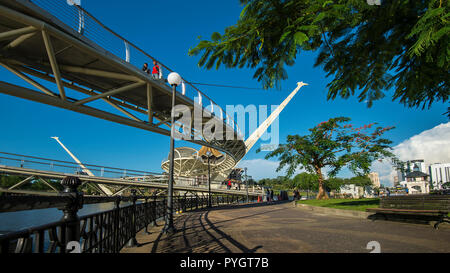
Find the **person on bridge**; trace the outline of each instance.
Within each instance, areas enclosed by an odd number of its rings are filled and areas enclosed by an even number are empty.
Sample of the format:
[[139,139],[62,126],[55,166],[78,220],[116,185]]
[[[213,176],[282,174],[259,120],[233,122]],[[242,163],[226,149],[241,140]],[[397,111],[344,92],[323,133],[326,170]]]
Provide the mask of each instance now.
[[143,71],[148,74],[150,74],[150,71],[148,67],[148,63],[144,63],[143,68],[142,66],[142,71]]
[[152,75],[153,79],[160,79],[160,68],[158,63],[154,60],[153,63]]

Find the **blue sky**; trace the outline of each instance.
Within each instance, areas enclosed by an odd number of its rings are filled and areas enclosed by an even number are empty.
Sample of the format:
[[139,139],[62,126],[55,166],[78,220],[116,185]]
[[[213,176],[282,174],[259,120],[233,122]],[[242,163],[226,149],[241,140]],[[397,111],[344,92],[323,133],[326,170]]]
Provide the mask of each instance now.
[[[167,156],[170,138],[153,133],[109,122],[69,111],[0,94],[0,118],[1,124],[0,151],[17,153],[66,160],[71,160],[68,156],[50,137],[59,136],[65,145],[75,153],[83,162],[102,165],[160,172],[160,164],[162,159]],[[169,6],[167,1],[120,1],[116,0],[106,1],[83,0],[82,5],[107,26],[131,41],[192,82],[214,83],[239,86],[260,87],[259,83],[252,79],[254,71],[249,69],[233,69],[205,70],[197,66],[199,57],[191,57],[187,55],[188,50],[199,42],[198,37],[209,38],[214,31],[223,32],[224,28],[235,23],[242,9],[238,0],[224,1],[186,1],[172,0]],[[444,114],[447,104],[437,103],[429,110],[411,109],[391,100],[392,92],[388,91],[385,99],[376,102],[372,108],[367,108],[364,103],[359,103],[355,97],[347,100],[338,99],[331,101],[326,100],[326,84],[329,82],[321,68],[314,68],[315,53],[301,51],[294,66],[288,68],[289,79],[282,82],[282,90],[247,90],[218,88],[199,86],[201,90],[221,105],[268,105],[279,104],[295,88],[298,81],[303,81],[309,84],[301,90],[280,115],[280,139],[282,143],[288,134],[307,134],[307,129],[331,117],[342,116],[349,116],[356,126],[378,121],[382,126],[394,126],[397,128],[386,135],[397,145],[411,137],[448,121]],[[15,76],[4,69],[0,67],[0,80],[30,87]],[[264,153],[255,153],[258,143],[243,160],[252,160],[264,158]],[[258,169],[252,169],[249,174],[259,178]],[[185,142],[176,142],[176,146],[193,146]]]

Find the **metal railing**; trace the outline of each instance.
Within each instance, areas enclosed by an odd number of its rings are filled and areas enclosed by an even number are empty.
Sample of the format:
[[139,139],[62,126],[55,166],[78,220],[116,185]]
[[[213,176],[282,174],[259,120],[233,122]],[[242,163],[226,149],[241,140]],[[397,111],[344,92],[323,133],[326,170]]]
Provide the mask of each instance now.
[[[150,71],[152,70],[152,62],[156,61],[161,69],[161,73],[158,75],[158,79],[162,84],[166,84],[165,78],[172,70],[154,57],[106,26],[79,5],[69,5],[70,1],[62,0],[57,1],[53,0],[30,0],[30,2],[47,11],[80,35],[93,42],[108,52],[126,62],[131,64],[140,69],[141,69],[144,63],[148,63]],[[222,107],[217,104],[209,97],[188,81],[183,78],[180,93],[189,98],[215,116],[221,119],[236,132],[239,137],[244,136],[234,119],[225,112]]]
[[[124,179],[128,181],[149,182],[168,184],[168,174],[164,173],[159,173],[103,166],[83,163],[84,168],[77,163],[53,159],[4,152],[0,152],[0,165],[11,167],[23,168],[28,170],[47,171],[61,174],[84,175],[88,175],[87,170],[96,177],[113,178],[117,178]],[[206,176],[189,177],[181,176],[174,176],[175,183],[179,185],[190,186],[202,188],[207,188],[208,180]],[[211,184],[218,189],[228,189],[224,180],[211,180]],[[249,185],[249,193],[262,193],[262,188],[257,185]],[[246,186],[244,182],[240,185],[236,184],[231,189],[236,190],[246,191]]]
[[[146,233],[149,225],[156,224],[157,220],[167,216],[167,204],[166,197],[137,196],[135,190],[129,198],[115,197],[115,209],[79,217],[76,212],[83,207],[83,195],[76,189],[82,182],[62,184],[67,188],[60,195],[70,197],[62,209],[65,215],[61,221],[6,234],[0,236],[0,253],[68,253],[72,252],[93,253],[118,253],[124,246],[132,247],[137,245],[136,234],[145,229]],[[208,197],[190,196],[173,196],[173,212],[186,212],[208,207]],[[211,196],[211,206],[215,207],[228,204],[246,203],[246,196],[225,195]],[[120,207],[120,202],[124,200],[132,200],[132,205]],[[255,197],[251,197],[250,201],[255,202]],[[145,200],[138,204],[138,199]]]
[[72,162],[25,155],[4,152],[0,152],[0,165],[10,166],[30,169],[41,170],[63,173],[74,174],[89,175],[85,172],[90,171],[94,176],[112,178],[121,178],[139,181],[149,178],[157,178],[163,176],[161,173],[142,171],[120,168],[109,167],[83,163],[84,169],[79,164]]

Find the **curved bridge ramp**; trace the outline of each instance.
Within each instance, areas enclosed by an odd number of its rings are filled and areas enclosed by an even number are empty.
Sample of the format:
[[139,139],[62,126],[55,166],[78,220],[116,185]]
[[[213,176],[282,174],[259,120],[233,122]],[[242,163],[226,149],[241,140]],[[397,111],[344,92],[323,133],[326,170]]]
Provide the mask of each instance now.
[[[33,89],[0,81],[0,92],[9,95],[66,109],[118,123],[170,136],[170,123],[172,90],[163,77],[173,70],[160,63],[162,75],[155,78],[139,69],[145,61],[151,66],[156,59],[105,26],[81,7],[67,4],[67,1],[40,0],[0,0],[0,65],[19,77]],[[188,141],[217,149],[226,153],[237,163],[246,154],[246,147],[239,129],[235,122],[211,99],[183,78],[183,82],[176,95],[176,104],[185,105],[193,112],[196,107],[202,111],[201,129],[209,120],[214,119],[224,125],[223,140],[208,140],[204,137],[203,130],[198,130],[191,124],[189,131],[191,137]],[[179,120],[175,120],[177,125],[182,126]]]

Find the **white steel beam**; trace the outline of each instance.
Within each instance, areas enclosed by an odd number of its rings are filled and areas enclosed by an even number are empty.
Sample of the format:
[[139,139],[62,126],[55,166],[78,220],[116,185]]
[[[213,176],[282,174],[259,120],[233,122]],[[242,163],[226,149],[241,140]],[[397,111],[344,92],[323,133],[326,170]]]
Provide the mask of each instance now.
[[62,85],[60,73],[56,58],[54,54],[54,50],[50,37],[47,32],[44,29],[42,32],[43,39],[50,63],[56,82],[62,100],[66,100],[66,97],[63,85]]
[[139,87],[144,85],[146,83],[142,82],[139,82],[135,83],[125,86],[112,90],[102,93],[83,99],[78,101],[73,104],[77,105],[81,105],[92,101],[110,96],[123,92],[131,90]]

